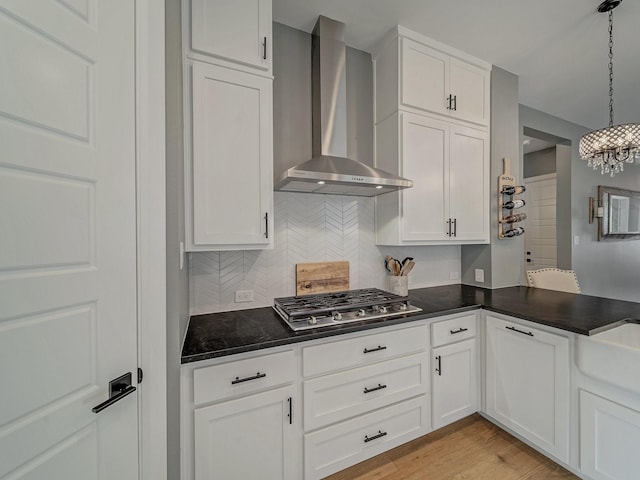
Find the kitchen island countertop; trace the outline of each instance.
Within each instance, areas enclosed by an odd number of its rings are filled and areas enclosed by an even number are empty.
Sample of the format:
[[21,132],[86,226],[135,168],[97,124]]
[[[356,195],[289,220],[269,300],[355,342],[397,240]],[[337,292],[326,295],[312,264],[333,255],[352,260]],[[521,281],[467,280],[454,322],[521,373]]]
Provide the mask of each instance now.
[[627,319],[640,318],[640,303],[519,286],[494,289],[488,289],[459,284],[409,290],[409,298],[413,304],[420,307],[423,311],[412,315],[350,323],[338,326],[295,332],[291,331],[271,307],[266,307],[191,316],[183,347],[181,364],[218,357],[349,333],[483,308],[489,311],[496,312],[583,335],[591,335],[618,325]]

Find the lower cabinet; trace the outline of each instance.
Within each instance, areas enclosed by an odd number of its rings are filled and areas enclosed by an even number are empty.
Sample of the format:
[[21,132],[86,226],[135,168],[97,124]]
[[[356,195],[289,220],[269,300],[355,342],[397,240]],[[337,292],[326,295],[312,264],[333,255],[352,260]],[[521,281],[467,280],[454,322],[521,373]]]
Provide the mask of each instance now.
[[638,449],[640,445],[640,412],[583,390],[580,393],[580,470],[594,480],[637,480],[640,476],[640,457]]
[[430,431],[429,424],[428,397],[421,396],[363,415],[305,435],[304,446],[305,480],[313,480],[320,479],[423,435]]
[[432,420],[434,429],[442,427],[470,415],[478,410],[479,398],[478,378],[479,374],[479,363],[476,334],[477,330],[477,314],[473,312],[466,314],[452,317],[431,324],[431,339],[433,348],[431,352],[432,372]]
[[264,350],[259,354],[252,352],[183,365],[181,375],[181,436],[182,480],[233,480],[237,479],[296,480],[300,478],[301,467],[299,463],[301,434],[301,407],[298,403],[297,373],[295,349],[280,349]]
[[559,460],[568,463],[569,438],[569,345],[568,338],[522,324],[487,315],[486,322],[486,413],[491,417]]
[[461,342],[432,349],[432,362],[435,362],[432,374],[432,396],[433,428],[437,429],[470,415],[478,410],[477,363],[477,356],[476,339],[470,339]]
[[[430,432],[429,359],[427,351],[429,344],[429,331],[426,324],[380,329],[375,333],[365,332],[340,341],[325,341],[302,348],[304,378],[302,383],[304,428],[304,480],[313,480],[322,478]],[[343,359],[336,363],[335,358]]]
[[292,443],[294,439],[293,418],[292,413],[294,393],[293,385],[213,405],[195,409],[194,414],[194,436],[195,480],[258,479],[270,480],[296,479],[296,462],[292,461]]

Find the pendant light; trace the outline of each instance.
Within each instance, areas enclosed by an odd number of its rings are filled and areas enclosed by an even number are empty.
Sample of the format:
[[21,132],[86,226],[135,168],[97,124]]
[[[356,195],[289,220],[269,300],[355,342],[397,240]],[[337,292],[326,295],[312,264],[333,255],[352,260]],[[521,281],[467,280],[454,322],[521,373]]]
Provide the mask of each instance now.
[[634,123],[613,125],[613,11],[623,0],[606,0],[598,6],[598,12],[603,13],[608,12],[609,18],[609,126],[586,134],[581,139],[579,145],[580,158],[588,161],[588,165],[592,166],[594,170],[600,169],[602,174],[609,173],[611,177],[618,173],[623,171],[624,163],[640,162],[640,124]]

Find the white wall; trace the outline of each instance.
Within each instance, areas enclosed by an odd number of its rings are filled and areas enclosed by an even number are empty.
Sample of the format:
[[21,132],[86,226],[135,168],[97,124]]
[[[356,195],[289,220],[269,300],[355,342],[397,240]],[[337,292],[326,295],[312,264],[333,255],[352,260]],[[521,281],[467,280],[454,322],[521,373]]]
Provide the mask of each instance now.
[[[386,287],[386,272],[384,268],[384,257],[389,254],[401,260],[411,255],[417,263],[409,278],[409,289],[460,282],[450,279],[450,272],[456,272],[459,278],[460,264],[460,246],[424,247],[376,247],[374,235],[374,202],[373,198],[293,193],[275,192],[275,237],[273,250],[257,251],[210,252],[191,253],[189,262],[191,315],[197,314],[269,306],[273,304],[273,298],[295,295],[295,265],[299,263],[342,260],[350,261],[350,288]],[[254,302],[234,303],[234,291],[248,289],[254,291]]]

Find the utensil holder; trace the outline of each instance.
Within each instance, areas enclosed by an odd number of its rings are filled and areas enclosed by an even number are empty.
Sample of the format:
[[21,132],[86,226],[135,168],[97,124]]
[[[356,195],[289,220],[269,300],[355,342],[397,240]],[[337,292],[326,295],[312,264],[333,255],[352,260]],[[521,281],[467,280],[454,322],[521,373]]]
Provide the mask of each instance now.
[[389,287],[389,291],[395,295],[404,296],[408,296],[408,276],[396,276],[390,275],[388,277]]

